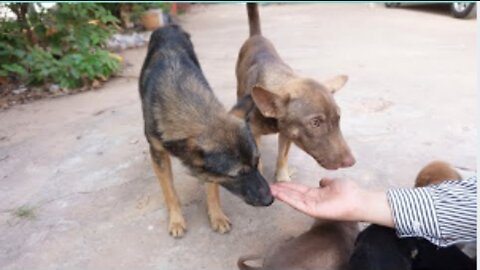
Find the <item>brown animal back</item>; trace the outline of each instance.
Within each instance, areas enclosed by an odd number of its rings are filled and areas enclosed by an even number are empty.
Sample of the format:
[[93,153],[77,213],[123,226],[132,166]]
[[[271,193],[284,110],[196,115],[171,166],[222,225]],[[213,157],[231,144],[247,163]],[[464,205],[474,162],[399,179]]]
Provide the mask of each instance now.
[[422,187],[426,186],[440,183],[447,180],[461,180],[462,178],[458,172],[453,168],[453,166],[446,162],[442,161],[433,161],[426,165],[418,174],[415,183],[415,187]]
[[358,227],[356,223],[345,222],[323,221],[319,222],[317,221],[310,230],[302,234],[277,248],[274,252],[265,258],[263,269],[288,270],[298,269],[311,270],[317,269],[334,270],[342,270],[346,265],[353,248],[355,238],[358,232]]
[[294,76],[294,72],[280,57],[273,44],[267,38],[257,35],[246,40],[240,50],[236,66],[237,87],[237,97],[240,98],[251,93],[252,88],[257,84],[272,92],[276,92],[283,84]]

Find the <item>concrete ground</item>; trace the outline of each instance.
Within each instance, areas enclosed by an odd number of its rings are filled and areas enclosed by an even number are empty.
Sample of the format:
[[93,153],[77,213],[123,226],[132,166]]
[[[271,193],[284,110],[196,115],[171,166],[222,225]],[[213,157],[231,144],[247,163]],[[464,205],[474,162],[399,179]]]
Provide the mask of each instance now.
[[[313,221],[278,202],[268,208],[252,208],[222,189],[223,208],[233,223],[233,230],[228,235],[220,235],[210,230],[206,212],[204,187],[174,159],[173,167],[176,188],[181,198],[188,228],[187,236],[177,241],[167,234],[167,215],[159,185],[150,166],[143,128],[136,80],[147,49],[125,51],[124,58],[134,65],[125,71],[124,76],[108,82],[101,90],[19,106],[0,113],[0,264],[2,269],[235,269],[236,260],[240,255],[265,252],[271,245],[305,230]],[[476,113],[475,20],[457,20],[442,12],[432,13],[414,9],[386,9],[382,6],[354,5],[294,4],[261,6],[263,33],[273,41],[284,60],[300,73],[320,80],[342,73],[350,75],[349,83],[335,97],[342,110],[342,130],[358,161],[354,168],[327,171],[317,166],[314,160],[294,146],[290,154],[290,166],[296,170],[294,181],[314,186],[322,176],[348,177],[372,189],[412,186],[415,175],[422,166],[433,159],[443,159],[466,169],[463,173],[471,175],[476,163]],[[215,92],[227,108],[235,103],[235,85],[234,68],[238,50],[247,36],[246,12],[243,5],[216,5],[196,6],[180,21],[190,33],[205,74]],[[267,177],[272,179],[276,152],[276,136],[267,136],[260,147]]]

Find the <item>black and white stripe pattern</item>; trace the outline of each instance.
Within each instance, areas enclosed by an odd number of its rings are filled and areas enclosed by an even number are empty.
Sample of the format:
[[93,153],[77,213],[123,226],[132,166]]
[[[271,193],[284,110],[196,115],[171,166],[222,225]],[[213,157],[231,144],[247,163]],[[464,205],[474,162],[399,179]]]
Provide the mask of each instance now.
[[464,180],[447,181],[440,184],[419,188],[410,188],[392,189],[387,192],[387,197],[392,211],[394,223],[399,237],[422,237],[439,246],[448,246],[460,242],[476,241],[477,187],[477,181],[475,176]]

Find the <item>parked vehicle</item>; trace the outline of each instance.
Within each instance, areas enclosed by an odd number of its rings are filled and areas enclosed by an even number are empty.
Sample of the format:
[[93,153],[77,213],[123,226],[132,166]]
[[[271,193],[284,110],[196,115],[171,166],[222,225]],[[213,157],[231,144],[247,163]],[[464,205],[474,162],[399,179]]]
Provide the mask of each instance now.
[[[420,4],[445,4],[450,5],[450,11],[452,16],[456,18],[464,18],[468,17],[475,12],[475,2],[462,2],[440,3],[431,3],[423,2]],[[394,7],[398,7],[401,5],[406,5],[404,4],[410,5],[411,3],[389,2],[384,4],[386,5],[385,6],[390,8]]]

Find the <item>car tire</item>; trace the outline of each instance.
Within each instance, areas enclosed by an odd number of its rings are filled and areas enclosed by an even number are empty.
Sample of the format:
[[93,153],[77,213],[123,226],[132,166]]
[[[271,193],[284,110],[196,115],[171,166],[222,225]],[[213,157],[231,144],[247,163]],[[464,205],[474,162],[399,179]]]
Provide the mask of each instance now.
[[450,7],[450,10],[453,17],[458,18],[464,18],[468,17],[474,13],[472,12],[475,6],[475,3],[461,2],[453,2]]
[[385,5],[387,8],[391,8],[400,6],[400,3],[396,2],[389,2],[385,3]]

